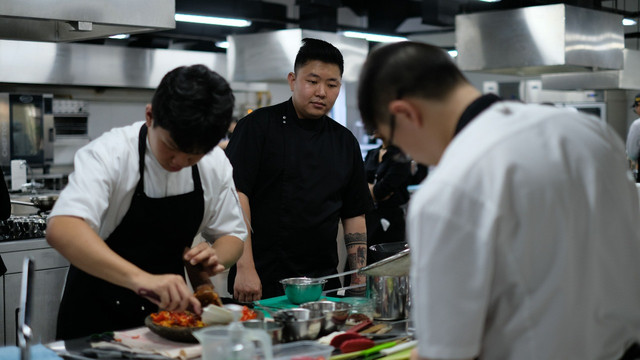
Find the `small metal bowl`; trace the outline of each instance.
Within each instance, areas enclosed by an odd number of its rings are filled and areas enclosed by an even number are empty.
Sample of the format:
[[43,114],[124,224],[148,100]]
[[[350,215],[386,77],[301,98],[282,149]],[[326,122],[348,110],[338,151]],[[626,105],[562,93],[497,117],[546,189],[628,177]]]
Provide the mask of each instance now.
[[318,314],[323,317],[321,335],[325,335],[337,331],[340,326],[344,325],[350,313],[351,307],[350,303],[329,301],[315,301],[302,304],[300,307],[311,311],[312,315]]
[[282,342],[283,332],[283,324],[273,321],[266,321],[258,319],[253,319],[251,320],[243,321],[242,323],[245,328],[254,329],[261,329],[266,331],[269,335],[272,341],[272,345],[278,344]]
[[291,278],[280,280],[280,283],[283,284],[285,294],[290,302],[297,305],[308,302],[317,301],[321,296],[324,285],[328,280],[316,280],[304,277],[298,277],[296,278]]
[[273,315],[275,320],[283,325],[283,341],[288,342],[304,340],[314,340],[318,338],[321,330],[323,317],[319,314],[313,314],[309,309],[296,308],[279,310]]

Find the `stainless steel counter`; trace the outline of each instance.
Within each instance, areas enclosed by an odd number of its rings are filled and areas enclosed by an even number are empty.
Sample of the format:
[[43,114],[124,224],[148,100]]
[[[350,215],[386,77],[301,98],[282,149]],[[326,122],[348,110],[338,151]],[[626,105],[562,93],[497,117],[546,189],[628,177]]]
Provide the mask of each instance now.
[[16,345],[16,327],[19,308],[19,300],[22,265],[23,259],[28,256],[33,259],[35,267],[33,286],[34,296],[33,326],[34,336],[34,342],[48,343],[54,340],[58,308],[67,271],[69,265],[68,261],[55,250],[49,246],[44,238],[0,242],[0,254],[7,268],[7,273],[0,277],[0,322],[5,326],[0,326],[0,345]]

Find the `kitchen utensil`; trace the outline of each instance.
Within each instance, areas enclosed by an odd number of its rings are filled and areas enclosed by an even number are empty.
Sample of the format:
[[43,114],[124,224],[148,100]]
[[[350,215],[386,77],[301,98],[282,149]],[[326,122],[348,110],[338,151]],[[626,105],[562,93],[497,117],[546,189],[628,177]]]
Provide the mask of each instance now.
[[209,360],[230,359],[241,360],[256,359],[257,351],[254,341],[258,344],[261,349],[264,360],[272,360],[272,343],[270,338],[266,331],[261,329],[246,329],[239,321],[234,321],[231,325],[223,327],[215,326],[207,327],[193,333],[194,335],[202,345],[202,360]]
[[320,335],[325,335],[335,331],[344,324],[351,310],[351,305],[347,303],[328,301],[316,301],[302,304],[300,307],[305,309],[309,309],[313,314],[320,314],[323,318],[321,328]]
[[359,273],[367,275],[378,276],[404,276],[409,274],[410,268],[410,249],[406,249],[394,255],[364,267],[359,270]]
[[211,304],[203,308],[201,317],[203,322],[207,325],[222,324],[226,325],[233,321],[233,313],[226,308]]
[[154,323],[150,315],[145,318],[145,326],[148,327],[150,331],[158,335],[163,338],[173,341],[187,343],[197,343],[197,339],[193,335],[194,331],[202,329],[203,328],[191,327],[174,327],[162,326],[158,324]]
[[315,301],[319,299],[322,293],[323,288],[327,280],[314,280],[310,278],[302,277],[297,278],[291,278],[280,280],[280,283],[283,285],[285,294],[291,303],[296,304],[301,304],[307,302]]
[[47,196],[35,196],[30,198],[30,202],[24,201],[14,200],[10,200],[10,204],[18,205],[29,206],[37,208],[39,213],[43,213],[52,209],[54,204],[58,197],[55,195],[49,195]]
[[408,313],[409,289],[409,280],[408,276],[387,276],[367,275],[367,291],[368,297],[372,299],[374,306],[374,312],[373,317],[377,320],[395,320],[407,318]]
[[321,293],[321,295],[325,295],[328,293],[337,292],[339,291],[352,289],[364,287],[367,285],[365,284],[356,284],[358,285],[354,285],[343,287],[332,289],[326,290]]
[[[205,285],[210,286],[213,290],[213,284],[208,273],[205,270],[202,264],[198,263],[194,265],[189,262],[190,261],[183,260],[187,275],[192,287],[195,291],[200,285]],[[189,246],[184,248],[183,255],[190,250]]]
[[377,353],[384,349],[392,347],[398,344],[396,341],[391,341],[377,345],[365,350],[348,353],[339,355],[331,356],[328,360],[346,360],[355,358],[361,356],[365,356]]
[[243,322],[244,327],[248,329],[261,329],[266,331],[269,335],[271,339],[273,346],[282,342],[283,330],[284,327],[281,323],[273,321],[268,321],[257,319],[249,320]]
[[305,340],[314,340],[319,336],[322,325],[323,316],[320,314],[312,314],[310,310],[301,308],[293,308],[280,310],[274,313],[274,319],[283,324],[283,341],[287,342]]

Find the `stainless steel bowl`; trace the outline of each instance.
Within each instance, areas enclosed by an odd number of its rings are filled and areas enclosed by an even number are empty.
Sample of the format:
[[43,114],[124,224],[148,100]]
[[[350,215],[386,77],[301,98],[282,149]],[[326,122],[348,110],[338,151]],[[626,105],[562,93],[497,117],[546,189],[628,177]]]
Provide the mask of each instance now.
[[308,302],[317,301],[321,296],[324,285],[328,280],[316,280],[304,277],[298,277],[294,278],[288,278],[279,281],[283,285],[285,294],[290,302],[297,305]]
[[263,329],[268,333],[271,338],[273,345],[278,344],[282,342],[283,332],[283,324],[278,322],[272,321],[266,321],[258,319],[254,319],[241,322],[245,328],[254,329]]
[[274,319],[283,325],[283,342],[288,342],[304,340],[315,340],[319,336],[322,326],[323,317],[318,314],[312,314],[311,310],[300,308],[293,308],[280,310],[273,314]]
[[318,314],[323,317],[321,331],[321,335],[325,335],[335,331],[346,322],[346,320],[350,313],[351,307],[350,303],[327,301],[315,301],[302,304],[300,307],[311,311],[312,315]]

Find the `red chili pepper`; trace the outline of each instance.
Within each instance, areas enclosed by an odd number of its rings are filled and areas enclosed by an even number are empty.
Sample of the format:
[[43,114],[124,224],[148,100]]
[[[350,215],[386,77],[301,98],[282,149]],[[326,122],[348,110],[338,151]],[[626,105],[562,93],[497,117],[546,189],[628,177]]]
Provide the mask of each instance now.
[[345,332],[345,333],[337,335],[331,340],[330,345],[334,347],[335,348],[340,348],[340,347],[344,342],[348,340],[355,339],[364,338],[363,336],[357,333],[351,332]]
[[367,338],[362,338],[358,339],[345,340],[340,347],[341,353],[347,353],[369,349],[375,345],[374,341]]

